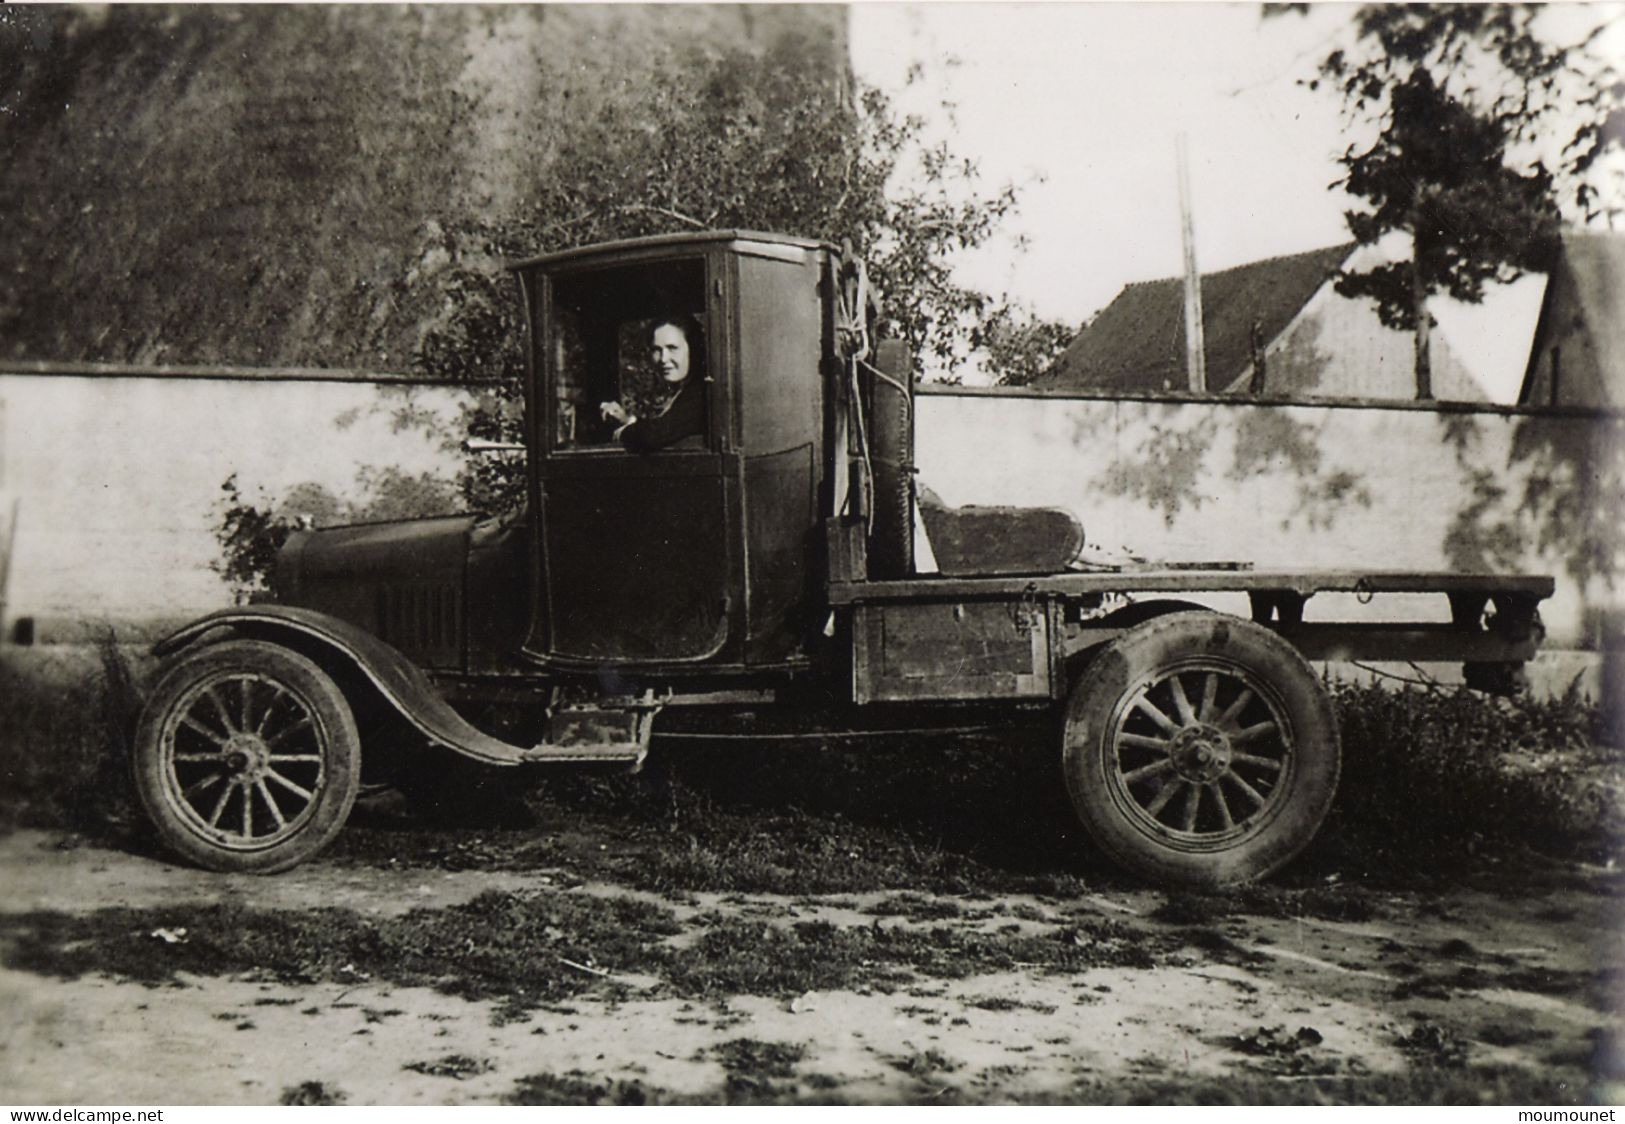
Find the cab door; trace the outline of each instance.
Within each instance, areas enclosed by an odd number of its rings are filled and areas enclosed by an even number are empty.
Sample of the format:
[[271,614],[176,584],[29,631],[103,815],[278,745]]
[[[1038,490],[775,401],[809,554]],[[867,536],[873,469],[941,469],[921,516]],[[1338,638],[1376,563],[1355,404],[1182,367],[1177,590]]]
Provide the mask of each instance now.
[[[547,277],[539,295],[541,410],[532,409],[540,457],[536,482],[540,529],[542,602],[528,648],[553,663],[625,667],[697,663],[725,658],[735,644],[740,607],[730,592],[739,584],[735,576],[737,491],[729,470],[725,277],[713,255],[693,253],[682,258],[572,268]],[[704,398],[704,419],[698,431],[653,451],[631,452],[614,437],[615,420],[604,419],[603,403],[616,402],[636,417],[654,417],[670,406],[670,392],[650,366],[649,341],[655,323],[681,316],[701,338],[690,343],[690,372]]]

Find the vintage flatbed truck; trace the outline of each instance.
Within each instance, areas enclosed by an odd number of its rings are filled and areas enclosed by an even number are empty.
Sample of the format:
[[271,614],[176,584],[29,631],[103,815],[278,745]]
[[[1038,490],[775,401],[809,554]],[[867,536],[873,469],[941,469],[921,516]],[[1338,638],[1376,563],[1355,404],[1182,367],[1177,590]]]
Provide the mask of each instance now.
[[[162,664],[139,723],[134,760],[138,794],[163,838],[178,855],[214,870],[283,871],[321,850],[342,827],[364,778],[433,794],[462,758],[494,767],[638,766],[661,732],[749,729],[749,719],[777,718],[780,728],[878,730],[1052,720],[1060,775],[1077,817],[1103,852],[1139,874],[1169,885],[1218,886],[1266,876],[1305,847],[1331,806],[1341,764],[1335,713],[1308,659],[1462,660],[1471,685],[1506,691],[1539,641],[1538,603],[1554,589],[1550,577],[1372,572],[1258,572],[1244,565],[1080,567],[1078,525],[1064,512],[929,507],[923,513],[939,572],[915,573],[911,364],[898,343],[872,341],[876,315],[858,263],[828,244],[779,235],[726,231],[650,238],[560,252],[514,263],[527,334],[526,437],[527,503],[494,519],[469,515],[294,532],[278,556],[271,601],[209,614],[159,642]],[[692,364],[704,381],[704,431],[666,448],[631,453],[615,440],[598,404],[645,395],[650,328],[677,311],[695,325]],[[1304,602],[1328,592],[1429,595],[1442,606],[1431,621],[1306,621]],[[1211,611],[1191,597],[1246,594],[1247,615]]]

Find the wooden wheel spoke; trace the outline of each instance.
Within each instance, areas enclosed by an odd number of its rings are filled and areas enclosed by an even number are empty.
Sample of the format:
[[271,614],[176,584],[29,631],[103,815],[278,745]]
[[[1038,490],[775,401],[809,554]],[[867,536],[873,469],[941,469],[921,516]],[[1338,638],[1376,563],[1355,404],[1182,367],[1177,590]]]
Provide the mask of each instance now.
[[1141,695],[1134,700],[1134,707],[1153,721],[1166,733],[1171,734],[1178,732],[1179,726],[1145,696]]
[[173,761],[187,763],[218,762],[226,761],[226,755],[222,753],[174,753]]
[[226,775],[225,771],[216,771],[194,782],[183,791],[183,797],[189,804],[211,786],[225,779]]
[[1253,690],[1244,686],[1241,691],[1225,710],[1214,720],[1214,724],[1223,727],[1228,727],[1233,724],[1247,705],[1254,697]]
[[1217,782],[1209,782],[1205,787],[1212,793],[1213,802],[1217,807],[1224,829],[1229,830],[1236,826],[1221,784]]
[[246,676],[238,680],[241,709],[241,729],[248,730],[254,726],[253,719],[252,679]]
[[230,715],[225,704],[216,692],[212,685],[204,689],[204,693],[210,701],[228,734],[233,734],[241,732]]
[[274,684],[270,684],[274,692],[254,728],[254,733],[263,735],[266,727],[279,704],[285,696],[284,692]]
[[1198,720],[1206,722],[1211,718],[1216,699],[1218,683],[1218,677],[1216,673],[1210,672],[1205,675],[1202,695],[1198,710]]
[[1205,786],[1197,784],[1188,784],[1188,794],[1186,798],[1183,813],[1182,829],[1187,832],[1193,832],[1196,826],[1201,796]]
[[1241,729],[1230,735],[1230,739],[1233,744],[1244,744],[1258,739],[1272,732],[1278,732],[1278,726],[1272,718]]
[[1222,779],[1228,779],[1243,792],[1256,808],[1262,808],[1266,802],[1266,798],[1246,781],[1232,771],[1224,774]]
[[272,753],[272,757],[277,764],[291,763],[319,763],[323,761],[323,757],[318,754],[290,754]]
[[265,775],[267,779],[276,783],[281,787],[308,801],[314,799],[314,794],[308,790],[287,779],[273,769],[268,769]]
[[1187,726],[1193,724],[1197,719],[1196,712],[1186,694],[1180,677],[1176,674],[1168,677],[1174,703],[1180,722]]
[[1122,774],[1121,779],[1126,784],[1133,784],[1168,771],[1172,767],[1172,763],[1165,758]]
[[274,799],[263,776],[256,781],[256,787],[260,793],[263,801],[270,811],[279,831],[287,826],[287,821]]
[[245,840],[253,837],[253,788],[247,783],[241,783],[239,787],[243,796],[243,812],[240,833]]
[[1282,761],[1278,759],[1251,754],[1239,753],[1233,753],[1231,757],[1232,764],[1241,763],[1268,769],[1275,772],[1280,772],[1284,766]]
[[201,736],[217,745],[224,745],[229,736],[210,729],[205,726],[196,718],[192,714],[188,713],[181,718],[181,724]]
[[1176,778],[1161,789],[1151,803],[1145,807],[1145,811],[1153,817],[1157,816],[1187,782],[1182,779]]
[[1165,753],[1169,747],[1166,740],[1145,735],[1128,732],[1118,734],[1118,741],[1119,745]]
[[312,726],[311,720],[308,715],[302,715],[299,719],[269,738],[265,739],[265,743],[268,749],[273,749],[295,733]]
[[233,791],[237,788],[237,783],[233,781],[224,788],[215,804],[207,821],[209,827],[216,827]]

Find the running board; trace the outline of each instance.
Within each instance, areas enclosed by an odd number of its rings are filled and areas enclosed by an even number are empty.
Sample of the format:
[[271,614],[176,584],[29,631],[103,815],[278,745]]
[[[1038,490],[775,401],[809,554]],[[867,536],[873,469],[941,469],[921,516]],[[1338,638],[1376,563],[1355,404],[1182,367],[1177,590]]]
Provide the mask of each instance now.
[[646,694],[643,699],[630,699],[594,704],[573,705],[560,708],[548,717],[548,739],[524,751],[521,756],[522,763],[586,763],[627,764],[635,769],[641,765],[648,752],[654,717],[662,705]]

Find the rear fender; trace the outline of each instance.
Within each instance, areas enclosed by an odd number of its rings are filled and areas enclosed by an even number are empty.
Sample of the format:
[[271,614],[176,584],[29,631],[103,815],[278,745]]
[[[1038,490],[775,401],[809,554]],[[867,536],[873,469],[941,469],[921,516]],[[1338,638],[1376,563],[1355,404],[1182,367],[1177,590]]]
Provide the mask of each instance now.
[[1128,604],[1089,622],[1089,627],[1065,643],[1064,658],[1069,678],[1075,679],[1084,666],[1108,643],[1134,627],[1153,619],[1176,612],[1203,611],[1212,612],[1211,608],[1197,603],[1174,599],[1157,599]]
[[424,673],[394,647],[352,624],[310,609],[277,605],[256,605],[219,611],[203,617],[161,639],[153,648],[154,654],[165,658],[206,639],[207,634],[226,630],[235,635],[281,643],[307,650],[315,646],[319,656],[331,657],[363,676],[404,720],[427,739],[477,761],[493,765],[516,765],[527,759],[525,749],[496,739],[470,725],[443,699]]

